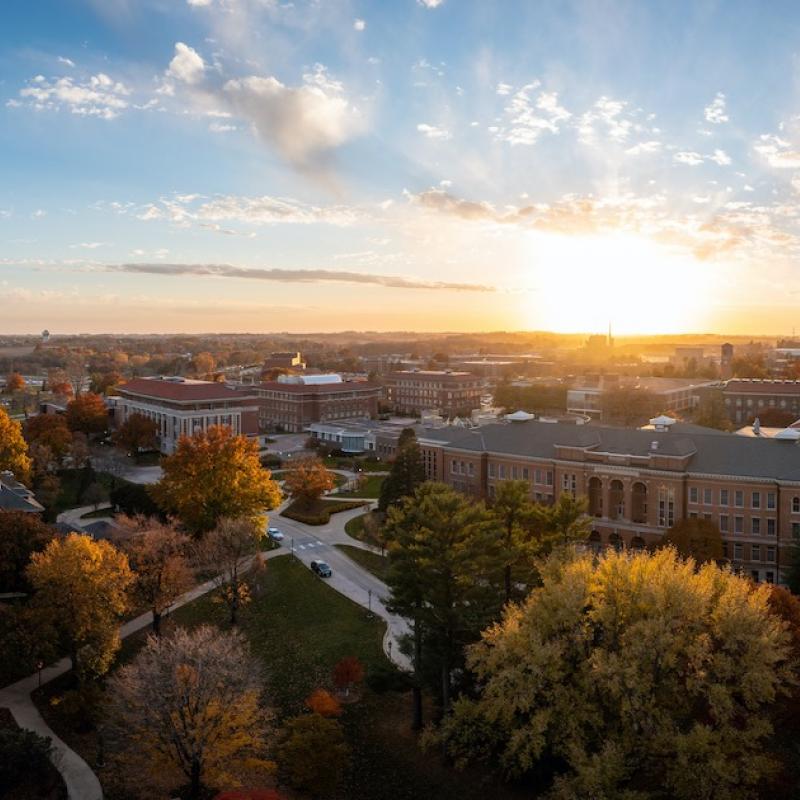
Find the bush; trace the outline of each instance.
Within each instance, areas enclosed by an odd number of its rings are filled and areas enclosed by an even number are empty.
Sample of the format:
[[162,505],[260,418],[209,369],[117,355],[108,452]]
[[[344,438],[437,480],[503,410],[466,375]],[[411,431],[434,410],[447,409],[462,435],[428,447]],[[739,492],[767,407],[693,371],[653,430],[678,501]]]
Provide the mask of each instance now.
[[331,693],[324,689],[316,689],[305,701],[306,706],[311,712],[324,717],[339,717],[343,711],[340,703]]
[[262,467],[271,469],[276,468],[280,468],[282,465],[282,459],[276,454],[268,453],[263,455],[260,460]]
[[367,673],[366,684],[369,689],[376,693],[397,692],[405,692],[411,689],[413,683],[411,677],[407,674],[388,664],[382,664],[372,669]]
[[50,767],[49,761],[51,749],[50,739],[38,735],[30,731],[6,728],[0,728],[0,797],[14,797],[14,790],[20,782],[34,775],[46,773]]
[[322,500],[312,505],[304,505],[295,501],[283,511],[281,515],[299,522],[310,525],[323,525],[328,523],[332,514],[363,507],[365,503],[357,501],[341,501]]
[[279,766],[292,787],[316,797],[331,797],[342,777],[347,761],[349,752],[341,726],[336,720],[324,718],[317,713],[293,718],[287,722],[285,737],[279,751]]
[[160,508],[152,498],[144,485],[121,481],[110,491],[110,501],[117,512],[132,516],[138,515],[155,516],[165,520],[166,516]]

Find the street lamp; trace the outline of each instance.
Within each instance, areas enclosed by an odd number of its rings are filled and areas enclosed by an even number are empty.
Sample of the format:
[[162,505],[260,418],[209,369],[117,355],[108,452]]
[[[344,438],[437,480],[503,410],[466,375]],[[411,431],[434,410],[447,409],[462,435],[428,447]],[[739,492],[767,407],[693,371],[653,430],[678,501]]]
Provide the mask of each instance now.
[[42,685],[41,672],[44,666],[43,661],[39,660],[41,661],[37,661],[36,666],[38,673],[38,688],[41,689]]
[[371,589],[368,589],[368,617],[372,617],[371,603],[372,593]]

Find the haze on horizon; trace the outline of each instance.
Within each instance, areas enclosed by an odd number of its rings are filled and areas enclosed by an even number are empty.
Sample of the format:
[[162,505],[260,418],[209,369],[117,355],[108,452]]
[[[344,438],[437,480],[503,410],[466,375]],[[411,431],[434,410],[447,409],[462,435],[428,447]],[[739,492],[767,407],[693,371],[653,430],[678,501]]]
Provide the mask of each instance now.
[[0,52],[0,333],[27,333],[46,328],[63,333],[550,330],[643,334],[692,332],[788,334],[795,323],[800,206],[800,117],[796,84],[800,10],[789,2],[661,2],[485,3],[478,0],[400,0],[393,2],[218,0],[47,0],[5,8]]

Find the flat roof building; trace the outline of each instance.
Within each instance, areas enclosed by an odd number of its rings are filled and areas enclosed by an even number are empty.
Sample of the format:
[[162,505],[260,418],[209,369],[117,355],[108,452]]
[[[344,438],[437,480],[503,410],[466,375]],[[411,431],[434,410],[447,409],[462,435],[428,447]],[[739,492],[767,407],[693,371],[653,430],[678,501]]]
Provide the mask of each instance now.
[[444,417],[469,417],[472,411],[481,407],[482,385],[481,379],[473,373],[463,371],[441,370],[404,370],[387,374],[383,379],[386,401],[395,413],[417,415],[428,410],[435,410]]
[[796,418],[800,417],[800,381],[794,380],[749,379],[738,378],[727,381],[723,389],[724,404],[730,420],[738,424],[744,424],[767,409],[772,408],[792,414]]

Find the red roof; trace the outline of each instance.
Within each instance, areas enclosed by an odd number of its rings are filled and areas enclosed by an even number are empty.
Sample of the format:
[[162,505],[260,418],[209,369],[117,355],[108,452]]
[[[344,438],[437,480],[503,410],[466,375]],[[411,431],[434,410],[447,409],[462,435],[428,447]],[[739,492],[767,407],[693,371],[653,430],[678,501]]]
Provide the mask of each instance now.
[[362,391],[369,390],[382,390],[378,384],[362,381],[347,381],[339,383],[306,384],[294,383],[287,383],[276,381],[268,381],[258,384],[255,388],[259,390],[268,390],[295,393],[305,393],[322,394],[332,392],[350,392],[356,390]]
[[129,381],[118,388],[118,392],[123,395],[134,395],[179,402],[187,402],[209,400],[240,400],[245,399],[243,393],[235,391],[220,383],[200,381],[176,381],[153,378],[137,378]]

